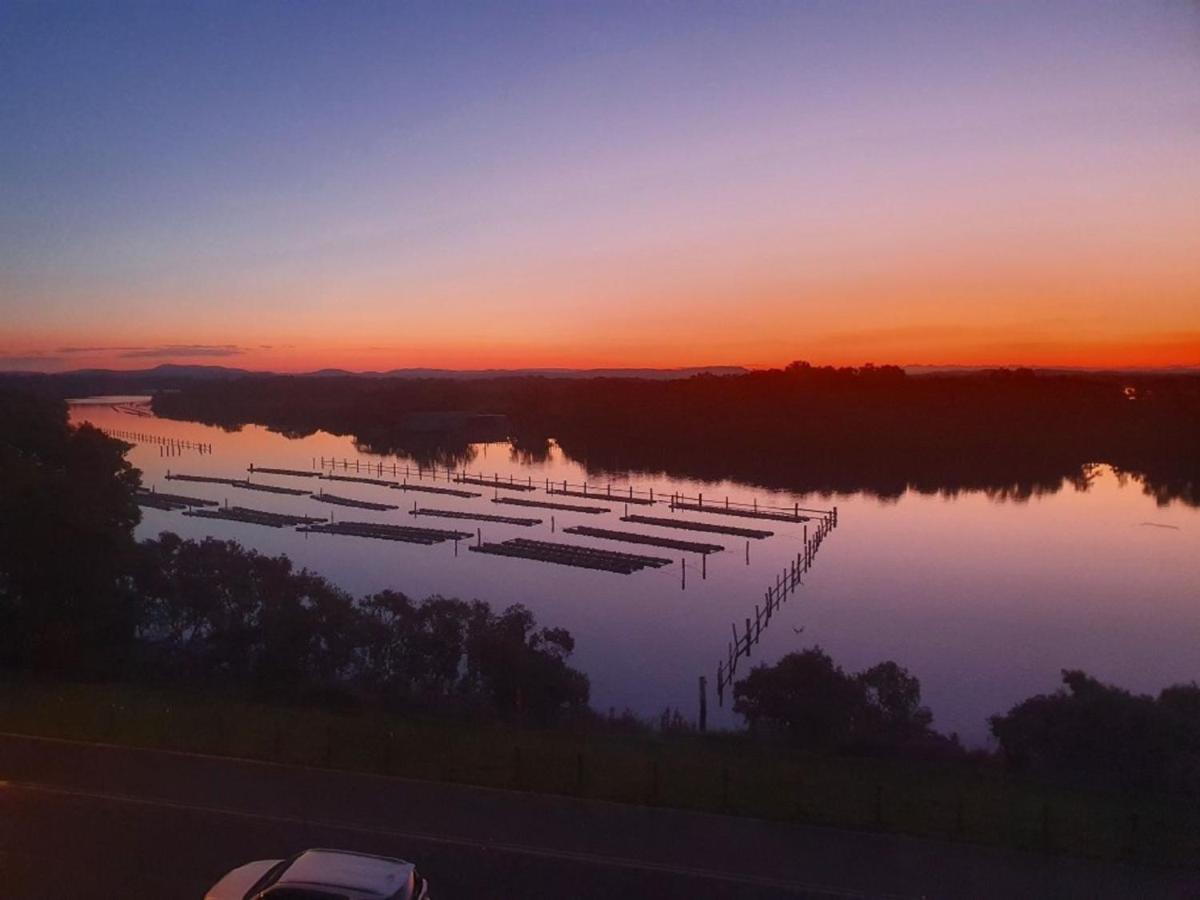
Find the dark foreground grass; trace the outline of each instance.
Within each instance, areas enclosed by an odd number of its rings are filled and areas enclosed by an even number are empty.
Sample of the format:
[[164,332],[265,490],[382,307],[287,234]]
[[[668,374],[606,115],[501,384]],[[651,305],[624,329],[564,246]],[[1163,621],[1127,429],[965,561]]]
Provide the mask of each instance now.
[[1200,813],[1186,798],[1130,797],[1045,786],[976,764],[941,764],[792,753],[729,734],[663,736],[521,729],[499,725],[407,718],[372,712],[337,713],[319,709],[264,705],[218,697],[117,685],[69,685],[0,681],[0,731],[97,741],[606,800],[921,835],[1091,857],[1194,866],[1200,858]]

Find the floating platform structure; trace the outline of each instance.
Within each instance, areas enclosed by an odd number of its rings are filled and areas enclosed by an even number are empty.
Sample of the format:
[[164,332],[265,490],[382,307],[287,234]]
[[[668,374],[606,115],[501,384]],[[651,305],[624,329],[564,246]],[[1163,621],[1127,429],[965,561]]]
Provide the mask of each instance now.
[[471,476],[463,474],[455,477],[453,481],[463,484],[469,484],[492,488],[525,492],[530,492],[536,489],[531,482],[525,483],[520,483],[513,480],[501,481],[498,476],[493,480],[478,476]]
[[329,474],[322,474],[318,476],[325,480],[366,484],[391,488],[400,486],[398,482],[390,480],[353,476],[341,476]]
[[251,473],[259,473],[284,476],[301,477],[319,477],[320,473],[316,471],[279,468],[256,467],[252,463],[247,470]]
[[302,496],[308,493],[307,490],[255,483],[247,481],[235,481],[232,486],[242,489],[275,494],[298,496]]
[[413,516],[428,516],[473,521],[480,521],[529,527],[543,523],[543,519],[515,517],[474,512],[450,510],[427,508],[418,508],[409,512]]
[[757,519],[795,523],[809,522],[812,517],[803,513],[798,507],[793,511],[782,511],[778,509],[761,509],[743,504],[734,506],[718,503],[695,503],[674,499],[670,503],[672,509]]
[[169,480],[176,480],[189,482],[234,485],[245,483],[245,480],[226,478],[211,476],[203,476],[173,473],[168,471],[165,477]]
[[247,480],[182,474],[173,474],[169,472],[165,477],[169,480],[178,480],[192,482],[222,484],[244,489],[268,493],[298,496],[308,494],[306,490],[254,483]]
[[585,487],[581,490],[574,490],[555,487],[551,483],[546,489],[546,494],[591,499],[617,501],[632,505],[653,506],[657,501],[648,497],[637,496],[633,494],[631,488],[628,495],[620,492],[612,492],[611,487],[606,491],[590,491]]
[[217,501],[174,494],[164,493],[139,488],[135,498],[136,502],[141,506],[163,510],[172,511],[194,507],[219,506]]
[[546,501],[529,500],[518,498],[496,498],[491,502],[534,508],[539,508],[593,514],[600,514],[610,512],[610,508],[558,503]]
[[416,485],[405,482],[398,484],[392,483],[391,488],[397,490],[418,492],[466,498],[472,498],[481,497],[482,493],[451,488],[446,488],[424,485]]
[[575,545],[516,538],[500,543],[479,544],[469,547],[472,551],[490,554],[624,574],[630,574],[646,568],[658,568],[672,564],[671,559],[610,551]]
[[183,515],[187,516],[234,521],[279,528],[280,527],[302,525],[325,521],[319,518],[276,513],[240,507],[225,507],[217,509],[193,509],[184,511]]
[[301,532],[330,534],[390,540],[415,544],[430,545],[452,540],[458,540],[473,537],[470,533],[457,531],[362,522],[338,522],[307,525],[296,530]]
[[622,521],[634,523],[701,532],[728,535],[752,539],[763,539],[773,536],[774,532],[733,526],[669,518],[652,517],[639,515],[622,516]]
[[563,528],[564,533],[574,534],[601,539],[660,547],[681,551],[707,554],[724,550],[722,545],[686,541],[642,533],[596,528],[585,526]]
[[366,501],[320,492],[310,495],[311,499],[340,506],[377,511],[398,510],[398,505]]

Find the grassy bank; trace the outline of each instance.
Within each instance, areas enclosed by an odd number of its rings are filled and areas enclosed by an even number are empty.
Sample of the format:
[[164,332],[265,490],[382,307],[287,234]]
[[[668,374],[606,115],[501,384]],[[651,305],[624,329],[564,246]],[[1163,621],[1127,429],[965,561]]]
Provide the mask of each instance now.
[[1190,803],[1160,798],[1131,798],[1044,786],[982,767],[821,756],[783,752],[731,735],[638,736],[527,730],[500,726],[255,704],[222,698],[123,686],[0,682],[0,731],[195,752],[614,801],[754,816],[770,819],[902,832],[1019,848],[1158,863],[1195,865],[1200,841],[1200,816]]

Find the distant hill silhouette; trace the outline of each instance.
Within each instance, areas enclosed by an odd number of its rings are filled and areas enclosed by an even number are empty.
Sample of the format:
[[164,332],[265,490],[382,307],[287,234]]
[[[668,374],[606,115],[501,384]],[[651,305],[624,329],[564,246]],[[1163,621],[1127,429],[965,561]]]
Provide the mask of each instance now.
[[[197,381],[224,381],[252,376],[267,377],[278,373],[212,365],[161,364],[152,368],[128,370],[96,368],[73,370],[59,373],[17,372],[0,372],[0,382],[36,387],[46,393],[64,398],[115,393],[148,393],[159,390],[177,389]],[[327,368],[308,373],[280,377],[391,379],[430,379],[473,380],[521,377],[540,377],[582,379],[602,377],[665,380],[687,378],[702,374],[720,375],[743,374],[748,370],[737,366],[701,366],[680,368],[630,368],[584,369],[555,368],[462,370],[425,368],[406,368],[383,371],[354,372],[336,368]]]

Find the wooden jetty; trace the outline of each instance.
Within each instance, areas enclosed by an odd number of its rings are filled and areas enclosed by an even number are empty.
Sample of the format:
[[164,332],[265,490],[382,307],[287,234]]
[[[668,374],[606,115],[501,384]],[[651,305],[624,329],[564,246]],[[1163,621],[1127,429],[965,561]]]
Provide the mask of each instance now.
[[302,525],[325,521],[319,518],[276,513],[240,507],[225,507],[217,509],[191,509],[184,511],[183,515],[188,516],[233,521],[275,527]]
[[467,532],[362,522],[339,522],[308,525],[297,529],[301,532],[331,534],[388,540],[425,545],[432,545],[446,541],[465,539],[474,536]]
[[311,499],[340,506],[377,511],[398,510],[398,505],[366,501],[320,492],[310,495]]
[[330,474],[322,474],[318,476],[325,480],[366,484],[391,488],[400,486],[398,482],[382,479],[353,476],[341,476]]
[[299,477],[319,477],[320,473],[316,471],[281,468],[255,467],[252,462],[247,470],[251,473],[258,473],[284,476]]
[[666,518],[637,515],[622,516],[621,521],[671,528],[717,534],[722,534],[752,539],[763,539],[773,536],[774,532],[726,525],[670,518]]
[[463,484],[469,484],[492,488],[525,492],[530,492],[536,489],[530,480],[524,483],[518,482],[510,475],[508,481],[501,480],[498,474],[492,479],[488,479],[482,476],[470,476],[464,473],[455,477],[453,481]]
[[356,472],[367,471],[374,471],[381,476],[389,471],[394,476],[400,477],[452,481],[458,470],[447,467],[438,468],[436,464],[426,467],[420,464],[413,466],[406,463],[402,466],[396,462],[386,463],[381,460],[363,462],[360,458],[355,460],[320,457],[313,456],[312,460],[314,468],[322,469],[328,468],[332,471],[339,467],[346,471],[352,470]]
[[448,488],[438,487],[426,485],[416,485],[405,482],[405,483],[391,485],[392,489],[408,492],[417,492],[451,496],[462,498],[471,498],[482,497],[481,493],[477,492]]
[[219,506],[217,501],[174,494],[162,493],[142,488],[138,490],[135,499],[140,506],[171,511],[193,507]]
[[409,511],[412,516],[428,516],[473,521],[491,522],[529,527],[543,523],[543,519],[514,517],[473,512],[428,508],[419,508]]
[[801,511],[798,506],[792,511],[785,511],[747,506],[743,504],[731,505],[726,497],[725,503],[704,503],[702,498],[696,503],[673,499],[670,505],[672,509],[699,512],[713,514],[784,522],[801,523],[809,521],[813,518]]
[[548,481],[545,490],[547,494],[591,499],[608,500],[614,500],[633,505],[653,506],[656,501],[648,497],[635,495],[633,488],[629,488],[627,493],[619,490],[614,492],[610,484],[605,491],[593,490],[589,491],[587,485],[583,485],[581,490],[577,490],[557,487]]
[[566,533],[608,540],[661,547],[669,549],[706,554],[725,550],[722,545],[685,541],[643,533],[597,528],[586,526],[575,526],[562,529]]
[[471,547],[471,551],[623,574],[630,574],[646,568],[658,568],[672,564],[670,559],[609,551],[575,545],[516,538],[500,543],[477,544]]
[[539,501],[516,498],[496,498],[491,502],[534,508],[539,508],[593,514],[600,514],[610,512],[610,508],[558,503],[547,501]]

